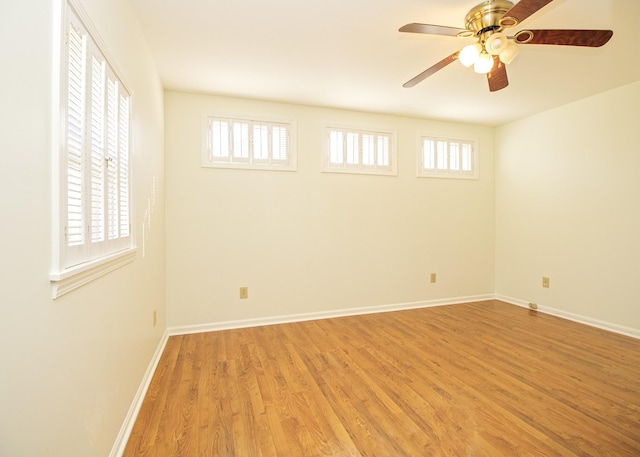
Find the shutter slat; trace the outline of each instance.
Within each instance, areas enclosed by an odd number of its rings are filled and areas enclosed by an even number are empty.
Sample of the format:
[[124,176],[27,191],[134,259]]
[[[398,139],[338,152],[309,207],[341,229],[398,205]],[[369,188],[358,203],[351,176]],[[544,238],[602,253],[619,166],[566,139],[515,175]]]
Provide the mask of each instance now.
[[101,57],[93,55],[92,60],[92,100],[91,121],[92,125],[91,134],[91,228],[91,243],[98,243],[104,241],[105,228],[104,223],[104,148],[105,126],[105,64]]
[[130,224],[129,219],[129,128],[129,97],[120,93],[119,114],[119,146],[118,167],[119,195],[119,237],[128,237]]
[[68,30],[69,39],[68,56],[66,144],[67,142],[66,169],[67,181],[66,185],[67,201],[66,217],[67,233],[67,246],[78,246],[84,242],[83,221],[83,210],[84,200],[82,190],[83,167],[82,150],[84,142],[85,128],[85,109],[86,87],[85,58],[86,45],[84,36],[71,25]]
[[107,207],[107,239],[112,240],[117,238],[118,230],[118,226],[117,171],[117,159],[118,107],[118,83],[109,76],[107,79],[107,151],[106,156],[107,162],[106,171],[107,187],[106,191]]

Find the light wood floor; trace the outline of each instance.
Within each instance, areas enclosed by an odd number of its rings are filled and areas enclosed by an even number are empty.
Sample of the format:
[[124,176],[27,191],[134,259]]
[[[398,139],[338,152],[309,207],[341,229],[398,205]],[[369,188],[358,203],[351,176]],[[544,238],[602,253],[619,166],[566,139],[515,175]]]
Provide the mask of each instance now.
[[283,457],[316,456],[434,457],[446,456],[640,456],[640,341],[496,301],[486,302],[170,337],[131,435],[124,456],[279,456]]

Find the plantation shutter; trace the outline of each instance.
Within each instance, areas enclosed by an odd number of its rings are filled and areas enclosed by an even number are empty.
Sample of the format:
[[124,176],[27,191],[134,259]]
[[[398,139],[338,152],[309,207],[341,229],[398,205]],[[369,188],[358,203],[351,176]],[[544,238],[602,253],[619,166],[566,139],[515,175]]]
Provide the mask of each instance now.
[[378,140],[377,147],[377,163],[378,167],[382,167],[385,168],[390,166],[389,143],[389,137],[380,135],[377,139]]
[[473,157],[472,150],[472,145],[467,143],[462,143],[462,168],[463,172],[469,173],[473,171],[473,167],[472,158]]
[[130,142],[129,133],[130,107],[130,98],[124,89],[120,84],[119,105],[119,138],[118,173],[119,213],[119,225],[120,231],[119,236],[122,240],[130,235],[130,217],[129,213],[130,205],[129,161],[129,146]]
[[363,148],[362,157],[363,155],[362,161],[363,165],[369,166],[373,166],[375,163],[375,148],[374,135],[370,134],[362,134],[362,138]]
[[253,123],[252,128],[253,157],[255,162],[266,162],[269,158],[269,126],[265,124],[261,124]]
[[104,58],[96,54],[92,55],[91,102],[91,189],[91,242],[96,244],[105,240],[105,210],[104,206],[105,184],[104,146],[105,142],[105,87],[106,71]]
[[331,169],[342,170],[346,172],[355,173],[362,169],[365,173],[386,174],[386,171],[393,171],[391,140],[392,136],[386,133],[370,131],[361,131],[338,127],[327,127],[328,137],[326,160],[326,168]]
[[232,122],[233,154],[233,160],[237,162],[249,162],[249,124],[245,122]]
[[477,177],[478,170],[475,162],[477,160],[474,150],[475,146],[473,141],[430,137],[422,137],[421,163],[418,172],[418,176],[441,177],[447,177],[473,179]]
[[202,166],[209,167],[263,169],[276,169],[285,170],[294,169],[296,162],[290,151],[291,124],[247,119],[206,116],[207,131],[206,136],[206,143],[202,159]]
[[86,59],[87,38],[85,33],[75,24],[70,24],[68,28],[67,41],[68,59],[66,135],[66,187],[65,191],[66,199],[66,211],[64,235],[69,260],[73,262],[82,257],[82,248],[85,241],[84,199],[84,159],[83,155],[86,124],[85,118],[86,106],[86,85],[87,79],[85,57]]
[[442,170],[448,170],[448,152],[447,150],[448,142],[443,140],[436,142],[437,159],[436,164],[437,162],[437,169]]
[[452,171],[460,171],[460,143],[454,142],[449,142],[449,169]]
[[130,206],[130,171],[129,167],[130,143],[130,96],[99,48],[75,14],[70,9],[66,31],[66,63],[63,67],[64,93],[62,100],[66,112],[64,128],[64,143],[61,168],[62,186],[61,193],[64,203],[61,218],[64,224],[64,243],[61,265],[66,268],[99,258],[125,248],[131,243]]
[[329,164],[343,164],[343,132],[335,130],[331,130],[329,133]]
[[230,142],[229,139],[230,133],[229,122],[221,120],[210,120],[209,125],[209,146],[208,157],[209,161],[228,161],[230,156],[229,151],[229,146]]
[[350,132],[346,132],[346,135],[344,135],[346,146],[346,163],[349,164],[356,165],[360,163],[359,135],[356,133]]
[[117,238],[118,232],[117,228],[118,206],[118,177],[117,170],[118,148],[118,105],[117,82],[108,77],[107,108],[107,152],[106,156],[107,184],[107,215],[108,219],[107,238],[110,240]]
[[428,139],[423,139],[423,170],[435,170],[435,141]]
[[272,148],[273,162],[288,163],[288,139],[287,128],[283,126],[272,126]]

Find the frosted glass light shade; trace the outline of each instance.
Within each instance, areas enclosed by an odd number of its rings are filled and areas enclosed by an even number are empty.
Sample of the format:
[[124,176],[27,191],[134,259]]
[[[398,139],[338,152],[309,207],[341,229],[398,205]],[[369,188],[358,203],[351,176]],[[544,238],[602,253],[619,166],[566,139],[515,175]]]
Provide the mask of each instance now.
[[485,52],[482,52],[478,57],[478,58],[474,65],[474,70],[476,73],[485,74],[489,73],[493,67],[494,62],[492,56]]
[[470,67],[470,66],[475,64],[477,59],[481,52],[482,48],[479,43],[474,43],[476,44],[469,45],[463,48],[460,52],[458,57],[462,65],[466,67]]
[[513,43],[509,43],[507,47],[500,53],[499,57],[501,61],[506,64],[510,64],[513,61],[520,51],[519,46]]
[[485,45],[485,49],[489,54],[494,55],[500,55],[508,46],[508,39],[502,32],[498,32],[493,34],[486,40]]

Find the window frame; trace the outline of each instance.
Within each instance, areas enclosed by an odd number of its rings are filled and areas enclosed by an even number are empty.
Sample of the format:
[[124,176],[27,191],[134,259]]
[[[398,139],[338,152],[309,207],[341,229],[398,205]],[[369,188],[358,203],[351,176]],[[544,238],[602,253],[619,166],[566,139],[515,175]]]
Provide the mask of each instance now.
[[[322,171],[332,173],[342,173],[376,175],[397,176],[397,137],[395,129],[383,128],[356,127],[334,124],[325,124],[322,160]],[[342,145],[341,152],[341,163],[332,162],[332,156],[335,156],[337,151],[331,150],[337,133],[341,133],[342,137],[340,141]],[[380,155],[378,154],[381,138],[386,138],[387,147],[388,165],[380,164]],[[371,150],[365,147],[364,138],[373,137],[372,145],[373,149],[372,163],[365,163],[365,154],[371,154]],[[354,153],[353,148],[354,142],[358,150],[358,162],[353,161]],[[355,135],[357,142],[353,140]]]
[[[293,120],[273,119],[256,116],[236,115],[223,114],[211,112],[203,112],[201,167],[208,168],[242,169],[259,170],[284,171],[297,171],[297,155],[296,122]],[[210,130],[215,122],[228,122],[226,141],[222,131],[218,136],[228,148],[225,155],[216,155],[214,149],[215,131]],[[285,131],[285,160],[275,157],[274,138],[276,129]],[[246,138],[237,140],[235,136],[236,126],[241,129],[246,125]],[[256,143],[266,146],[266,158],[257,156],[256,151]],[[260,142],[255,140],[256,128],[266,127],[266,132],[262,128],[260,133],[266,133],[266,141],[263,135]],[[236,153],[236,148],[239,144],[243,150],[246,144],[246,152]],[[280,148],[283,142],[279,142]]]
[[[417,143],[416,164],[416,171],[417,177],[436,178],[468,179],[474,180],[479,178],[478,141],[476,138],[448,136],[428,133],[422,133],[418,135]],[[445,160],[447,165],[443,168],[438,165],[440,161],[437,150],[433,150],[433,167],[425,167],[425,154],[424,147],[425,141],[432,141],[436,143],[446,143],[447,147],[447,151]],[[465,161],[462,156],[465,144],[471,148],[470,154],[468,159],[471,163],[471,170],[463,170],[461,163]],[[460,148],[459,154],[454,159],[460,163],[457,169],[452,169],[450,165],[452,154],[451,149],[451,145],[458,145]]]
[[[53,77],[53,106],[58,107],[53,116],[52,237],[52,264],[50,278],[54,299],[71,291],[133,261],[136,255],[134,222],[133,181],[133,93],[115,64],[98,32],[78,0],[66,0],[59,3],[54,39]],[[73,205],[69,196],[72,191],[69,141],[72,135],[70,128],[70,96],[75,89],[82,90],[77,118],[79,129],[75,151],[77,178],[75,189],[80,196]],[[80,38],[81,48],[80,76],[70,77],[72,26]],[[74,246],[70,241],[71,225],[68,221],[73,207],[81,212],[80,222],[75,233],[78,242]],[[103,78],[96,84],[97,77]]]

